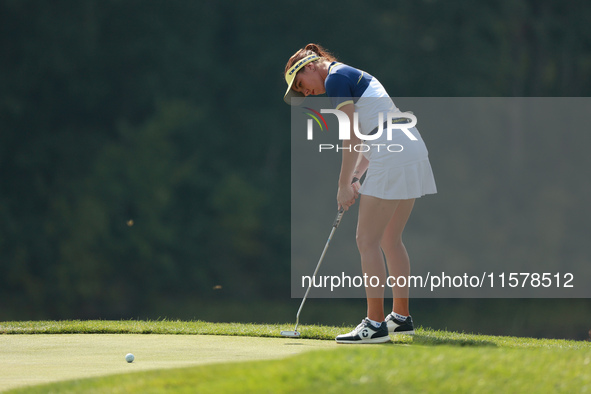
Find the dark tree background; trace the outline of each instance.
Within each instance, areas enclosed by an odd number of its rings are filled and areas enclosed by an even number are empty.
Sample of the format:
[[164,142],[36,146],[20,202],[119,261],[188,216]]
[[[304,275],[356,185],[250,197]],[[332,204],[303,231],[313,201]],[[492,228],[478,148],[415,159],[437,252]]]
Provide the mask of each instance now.
[[[64,0],[58,1],[0,0],[0,319],[125,318],[135,317],[208,318],[224,320],[289,320],[298,302],[289,299],[290,251],[290,111],[281,99],[285,89],[282,71],[289,56],[308,42],[321,42],[346,63],[372,71],[395,97],[493,96],[585,97],[591,93],[591,3],[582,0],[414,1],[337,2],[215,1]],[[514,211],[532,206],[532,215],[516,216],[492,227],[495,235],[532,217],[545,217],[539,225],[582,234],[576,242],[585,242],[590,210],[576,211],[587,204],[591,186],[584,181],[575,188],[544,189],[539,196],[515,196]],[[554,309],[577,317],[578,333],[564,334],[564,325],[549,326],[535,335],[582,335],[589,307],[586,300],[526,301],[511,303],[512,311]],[[457,163],[478,170],[481,179],[495,179],[495,169],[482,164],[454,141],[454,160],[438,160],[437,184],[453,183]],[[557,163],[534,157],[528,136],[515,135],[512,165],[517,177],[522,166],[538,166],[541,175],[553,172]],[[481,308],[486,315],[504,309],[502,302],[487,301],[485,309],[465,301],[442,300],[424,303],[424,308],[448,317]],[[471,217],[447,217],[445,207],[456,202],[438,195],[433,222],[465,225]],[[495,217],[495,193],[472,196]],[[547,217],[535,203],[545,198],[557,208]],[[561,233],[550,233],[552,252],[561,253]],[[582,173],[591,166],[590,159],[575,163]],[[481,246],[464,239],[467,251]],[[342,317],[331,317],[328,323],[341,324]],[[514,316],[514,330],[525,326]],[[583,158],[584,145],[575,154]],[[464,328],[485,331],[482,326]],[[327,311],[329,303],[318,302]]]

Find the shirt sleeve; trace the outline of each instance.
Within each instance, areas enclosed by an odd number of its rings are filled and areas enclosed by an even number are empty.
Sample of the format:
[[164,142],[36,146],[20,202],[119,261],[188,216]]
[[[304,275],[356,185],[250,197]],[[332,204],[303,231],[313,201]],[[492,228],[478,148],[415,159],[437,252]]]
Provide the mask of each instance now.
[[354,86],[350,78],[340,74],[330,74],[325,83],[327,96],[331,99],[331,103],[336,110],[347,104],[353,104],[354,102],[353,98]]

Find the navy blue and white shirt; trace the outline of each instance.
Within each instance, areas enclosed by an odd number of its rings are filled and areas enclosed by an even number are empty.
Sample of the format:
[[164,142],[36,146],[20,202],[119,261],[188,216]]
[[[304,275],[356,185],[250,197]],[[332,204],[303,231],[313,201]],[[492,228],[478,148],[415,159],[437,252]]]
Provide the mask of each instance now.
[[382,121],[386,121],[388,112],[400,112],[391,99],[382,84],[374,77],[363,71],[341,63],[336,62],[331,62],[325,84],[326,93],[336,110],[347,104],[354,104],[355,112],[358,112],[360,132],[366,135],[378,126],[379,112],[384,113]]

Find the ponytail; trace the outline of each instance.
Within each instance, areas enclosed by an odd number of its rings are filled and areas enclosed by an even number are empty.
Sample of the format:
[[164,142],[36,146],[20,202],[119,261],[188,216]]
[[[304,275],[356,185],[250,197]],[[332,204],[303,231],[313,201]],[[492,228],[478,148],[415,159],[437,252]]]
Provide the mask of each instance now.
[[311,43],[306,45],[304,49],[313,53],[326,60],[331,61],[331,62],[336,61],[336,59],[333,55],[320,45],[318,44]]
[[307,56],[314,54],[322,58],[314,61],[322,60],[326,60],[332,62],[337,61],[333,54],[329,52],[319,44],[309,43],[303,48],[297,51],[288,61],[285,68],[285,73],[297,62]]

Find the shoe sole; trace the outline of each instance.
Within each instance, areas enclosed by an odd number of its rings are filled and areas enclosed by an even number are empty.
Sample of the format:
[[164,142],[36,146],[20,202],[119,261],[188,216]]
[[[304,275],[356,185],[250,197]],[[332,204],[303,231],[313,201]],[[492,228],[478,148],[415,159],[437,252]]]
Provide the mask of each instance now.
[[415,331],[413,330],[411,331],[399,331],[389,332],[389,334],[398,335],[414,335],[415,333]]
[[389,342],[391,340],[389,336],[385,336],[383,337],[375,338],[359,340],[352,341],[350,340],[343,340],[335,339],[337,343],[342,344],[376,344]]

